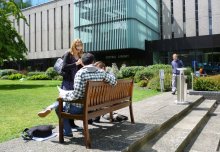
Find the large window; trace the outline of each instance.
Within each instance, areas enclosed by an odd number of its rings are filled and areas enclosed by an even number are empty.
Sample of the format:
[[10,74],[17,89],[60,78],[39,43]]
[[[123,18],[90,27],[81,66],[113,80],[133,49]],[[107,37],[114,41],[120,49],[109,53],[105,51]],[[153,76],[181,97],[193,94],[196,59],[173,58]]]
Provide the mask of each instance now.
[[77,0],[74,4],[74,37],[82,39],[86,51],[95,51],[114,50],[131,48],[135,48],[145,50],[144,44],[145,40],[154,40],[159,39],[160,32],[159,27],[159,19],[158,4],[158,0],[147,0],[149,1],[143,0]]

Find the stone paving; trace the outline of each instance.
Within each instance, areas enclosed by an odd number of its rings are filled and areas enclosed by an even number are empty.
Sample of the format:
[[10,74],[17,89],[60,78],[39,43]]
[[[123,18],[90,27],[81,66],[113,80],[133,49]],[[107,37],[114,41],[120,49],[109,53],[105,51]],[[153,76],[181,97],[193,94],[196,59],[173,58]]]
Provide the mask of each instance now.
[[[25,141],[21,138],[14,139],[0,144],[0,151],[3,152],[53,152],[61,152],[59,151],[71,152],[75,151],[79,152],[90,151],[94,152],[107,151],[126,151],[130,149],[134,144],[140,141],[145,135],[150,133],[155,130],[160,128],[162,124],[166,123],[166,121],[180,113],[190,105],[177,105],[175,102],[177,96],[167,92],[144,100],[133,104],[133,108],[134,114],[135,124],[131,124],[130,120],[122,122],[117,122],[111,123],[107,121],[102,118],[100,123],[95,123],[89,126],[91,141],[92,139],[92,149],[85,149],[82,131],[77,132],[73,132],[74,138],[65,138],[65,144],[60,144],[58,140],[58,136],[49,140],[40,142],[36,141]],[[187,100],[191,103],[201,98],[201,96],[188,95]],[[115,112],[125,115],[129,117],[129,112],[128,107]],[[82,126],[82,121],[76,121],[77,125]],[[53,131],[58,132],[58,127]]]

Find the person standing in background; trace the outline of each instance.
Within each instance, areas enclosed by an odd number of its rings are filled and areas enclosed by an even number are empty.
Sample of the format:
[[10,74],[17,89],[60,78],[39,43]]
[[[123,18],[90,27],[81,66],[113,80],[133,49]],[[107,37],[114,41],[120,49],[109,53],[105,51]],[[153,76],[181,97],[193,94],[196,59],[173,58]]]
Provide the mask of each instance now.
[[178,76],[180,72],[178,72],[180,71],[176,69],[178,68],[182,68],[183,66],[183,62],[182,61],[178,59],[178,55],[177,54],[173,54],[172,58],[173,56],[173,61],[171,62],[172,70],[172,93],[174,96],[176,92],[176,88],[177,82],[176,84],[177,78],[177,74]]

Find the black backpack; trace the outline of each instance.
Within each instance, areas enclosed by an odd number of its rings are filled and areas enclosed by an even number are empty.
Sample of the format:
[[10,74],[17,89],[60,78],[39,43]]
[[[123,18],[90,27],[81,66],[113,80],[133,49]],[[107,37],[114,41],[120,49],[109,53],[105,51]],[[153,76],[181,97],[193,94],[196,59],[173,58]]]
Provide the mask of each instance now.
[[29,128],[23,129],[25,130],[21,133],[23,134],[21,135],[24,140],[30,140],[34,137],[44,138],[46,137],[50,137],[48,136],[52,135],[52,129],[56,128],[55,127],[51,125],[38,125],[40,126],[31,127],[33,128]]

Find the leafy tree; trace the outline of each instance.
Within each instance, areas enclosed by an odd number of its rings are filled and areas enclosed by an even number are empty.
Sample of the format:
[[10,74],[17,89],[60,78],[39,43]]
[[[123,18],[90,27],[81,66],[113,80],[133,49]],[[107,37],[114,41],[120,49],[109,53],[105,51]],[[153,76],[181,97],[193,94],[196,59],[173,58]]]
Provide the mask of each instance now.
[[27,22],[21,11],[17,5],[15,4],[14,0],[7,0],[9,1],[4,0],[0,0],[0,64],[3,64],[3,61],[6,60],[13,60],[18,61],[24,59],[25,59],[25,53],[26,55],[28,50],[27,48],[21,37],[14,27],[12,25],[12,21],[10,21],[9,16],[13,16],[17,22],[18,23],[20,19],[23,19],[27,25]]

